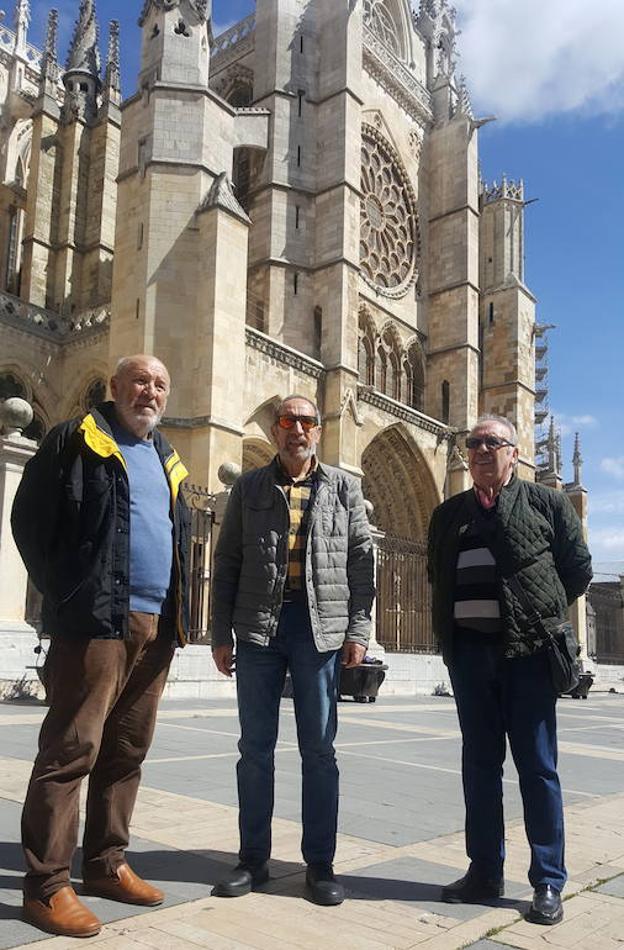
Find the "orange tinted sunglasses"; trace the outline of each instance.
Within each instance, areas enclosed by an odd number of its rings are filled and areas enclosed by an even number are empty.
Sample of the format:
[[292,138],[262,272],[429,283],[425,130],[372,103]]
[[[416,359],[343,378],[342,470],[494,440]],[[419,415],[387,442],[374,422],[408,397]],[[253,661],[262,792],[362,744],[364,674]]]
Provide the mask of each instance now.
[[300,424],[304,432],[307,432],[319,425],[318,419],[314,416],[303,415],[299,416],[289,415],[278,416],[278,424],[282,429],[289,430],[293,428],[298,423]]

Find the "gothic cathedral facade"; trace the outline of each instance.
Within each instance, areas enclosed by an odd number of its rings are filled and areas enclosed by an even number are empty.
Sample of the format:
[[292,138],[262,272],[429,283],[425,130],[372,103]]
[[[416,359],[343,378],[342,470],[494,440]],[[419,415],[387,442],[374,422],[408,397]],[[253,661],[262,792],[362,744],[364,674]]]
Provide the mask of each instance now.
[[142,63],[133,95],[121,101],[118,25],[110,24],[106,63],[101,68],[94,0],[81,0],[65,69],[58,64],[56,13],[51,12],[43,51],[28,43],[29,1],[17,0],[13,28],[0,23],[0,395],[23,395],[35,409],[31,433],[37,438],[63,418],[79,413],[101,397],[115,359],[132,352],[153,352],[168,365],[174,383],[165,428],[191,471],[192,481],[215,492],[222,463],[256,466],[271,458],[270,433],[273,405],[288,392],[307,394],[320,405],[323,417],[322,459],[360,475],[378,527],[393,538],[423,544],[431,511],[446,495],[465,487],[462,439],[481,411],[510,417],[519,429],[522,475],[534,476],[536,324],[534,299],[524,283],[523,183],[504,181],[489,188],[480,178],[478,158],[479,119],[473,113],[466,83],[456,75],[456,23],[448,0],[423,0],[415,10],[408,0],[257,0],[254,13],[221,35],[213,35],[211,0],[147,0],[138,12]]

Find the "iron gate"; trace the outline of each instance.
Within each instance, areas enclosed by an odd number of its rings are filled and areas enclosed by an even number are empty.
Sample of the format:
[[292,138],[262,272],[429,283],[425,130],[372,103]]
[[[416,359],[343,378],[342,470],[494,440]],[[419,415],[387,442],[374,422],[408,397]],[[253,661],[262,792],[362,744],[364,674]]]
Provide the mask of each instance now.
[[376,611],[377,641],[389,652],[421,653],[436,653],[437,649],[432,629],[431,612],[431,591],[427,576],[427,543],[385,536],[379,539],[377,554],[377,592]]
[[213,529],[213,512],[209,505],[214,497],[205,490],[192,486],[185,490],[185,497],[191,513],[191,536],[189,566],[190,642],[208,641],[211,617],[211,574]]

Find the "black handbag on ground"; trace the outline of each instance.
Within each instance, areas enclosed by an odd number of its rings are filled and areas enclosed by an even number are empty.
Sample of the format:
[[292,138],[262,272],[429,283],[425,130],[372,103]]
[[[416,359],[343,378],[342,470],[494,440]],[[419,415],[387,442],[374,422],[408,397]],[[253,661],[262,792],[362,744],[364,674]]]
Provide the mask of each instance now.
[[526,613],[530,624],[538,630],[545,639],[553,687],[559,695],[573,691],[579,684],[580,678],[580,666],[578,658],[580,653],[580,647],[572,624],[568,621],[559,621],[549,629],[530,602],[517,576],[513,575],[507,578],[511,588],[522,605]]

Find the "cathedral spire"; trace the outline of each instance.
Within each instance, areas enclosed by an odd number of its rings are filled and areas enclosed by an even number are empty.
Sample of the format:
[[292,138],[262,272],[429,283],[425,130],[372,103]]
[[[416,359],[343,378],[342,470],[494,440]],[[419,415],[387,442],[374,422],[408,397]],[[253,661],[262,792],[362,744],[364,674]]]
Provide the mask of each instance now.
[[14,19],[16,38],[15,47],[16,51],[24,51],[27,44],[27,32],[31,16],[29,0],[16,0]]
[[574,486],[582,486],[582,469],[583,461],[580,449],[580,440],[579,433],[576,432],[575,437],[575,441],[573,457],[574,483]]
[[77,117],[87,122],[93,119],[97,112],[97,95],[101,86],[100,73],[100,60],[98,42],[98,29],[95,12],[95,0],[80,0],[79,14],[74,28],[74,32],[67,59],[67,65],[62,77],[66,92],[62,115],[64,121],[71,121]]
[[120,59],[119,21],[111,20],[109,26],[109,38],[105,76],[104,83],[104,100],[119,106],[121,100]]
[[547,473],[558,477],[560,473],[560,442],[555,427],[555,419],[551,413],[550,420],[549,431],[547,441]]
[[66,74],[76,72],[89,74],[99,82],[100,62],[98,43],[98,29],[95,12],[95,0],[81,0],[78,18],[76,22],[67,60]]
[[49,84],[53,86],[57,83],[58,72],[57,49],[58,23],[58,11],[55,9],[51,9],[48,15],[46,37],[41,65],[40,84],[40,91],[44,92]]

